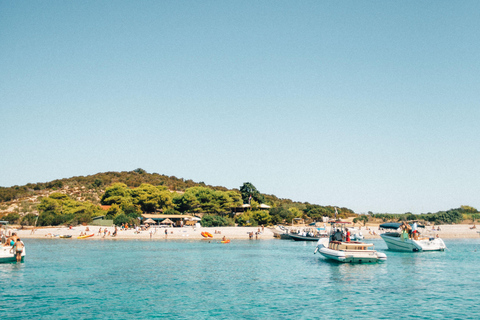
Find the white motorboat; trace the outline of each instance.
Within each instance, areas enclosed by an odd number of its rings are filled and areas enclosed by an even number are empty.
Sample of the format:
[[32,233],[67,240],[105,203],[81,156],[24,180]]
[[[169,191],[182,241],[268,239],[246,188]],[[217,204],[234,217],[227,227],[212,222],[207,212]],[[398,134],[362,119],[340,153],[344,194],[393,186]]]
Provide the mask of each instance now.
[[332,223],[331,233],[330,237],[321,239],[318,242],[314,253],[318,252],[327,258],[341,262],[350,263],[373,263],[386,260],[387,256],[383,253],[374,250],[374,245],[355,241],[345,241],[343,235],[344,225],[350,222],[339,222],[337,221]]
[[[0,263],[16,262],[16,255],[12,248],[12,245],[9,244],[8,241],[9,238],[6,237],[8,225],[8,221],[0,221],[0,225],[2,225],[4,230],[2,230],[1,242],[0,247]],[[24,246],[21,256],[21,261],[24,261],[26,252],[25,253],[25,248]]]
[[292,240],[299,241],[317,241],[322,238],[325,238],[329,236],[327,232],[324,230],[312,228],[305,228],[302,230],[298,230],[294,233],[293,231],[288,234]]
[[[12,250],[12,246],[2,246],[4,245],[0,246],[0,263],[16,262],[16,256],[14,252]],[[24,247],[21,256],[22,262],[25,258],[25,249]]]
[[399,229],[402,224],[400,223],[384,223],[378,227],[385,229],[396,230],[393,232],[387,232],[380,235],[385,242],[387,246],[390,250],[410,252],[435,251],[443,251],[446,249],[446,245],[441,238],[432,236],[432,237],[423,236],[421,235],[415,238],[410,238],[406,233],[402,233]]

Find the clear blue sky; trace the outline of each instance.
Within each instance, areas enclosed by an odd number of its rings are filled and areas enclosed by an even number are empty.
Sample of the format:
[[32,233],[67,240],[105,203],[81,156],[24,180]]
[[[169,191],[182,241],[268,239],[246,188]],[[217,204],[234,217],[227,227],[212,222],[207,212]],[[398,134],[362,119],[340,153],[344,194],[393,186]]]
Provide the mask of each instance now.
[[468,205],[480,208],[480,1],[280,1],[0,1],[0,186],[20,185],[109,171],[128,171],[139,168],[154,172],[237,189],[245,182],[252,182],[261,192],[298,201],[348,207],[358,212],[433,212]]

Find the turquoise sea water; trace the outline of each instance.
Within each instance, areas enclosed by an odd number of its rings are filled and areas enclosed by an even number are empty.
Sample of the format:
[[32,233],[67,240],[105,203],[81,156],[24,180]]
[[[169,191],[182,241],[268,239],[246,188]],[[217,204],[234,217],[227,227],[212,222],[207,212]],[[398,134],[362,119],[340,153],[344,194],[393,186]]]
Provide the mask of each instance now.
[[31,240],[26,239],[27,257],[24,263],[0,264],[0,286],[2,293],[0,319],[144,319],[159,318],[182,319],[390,319],[406,318],[434,319],[480,319],[480,239],[446,240],[447,252],[403,253],[388,251],[382,240],[375,240],[376,249],[386,253],[389,259],[384,263],[356,265],[334,263],[313,252],[316,244],[283,240],[233,241],[229,244],[200,241],[168,241],[47,239]]

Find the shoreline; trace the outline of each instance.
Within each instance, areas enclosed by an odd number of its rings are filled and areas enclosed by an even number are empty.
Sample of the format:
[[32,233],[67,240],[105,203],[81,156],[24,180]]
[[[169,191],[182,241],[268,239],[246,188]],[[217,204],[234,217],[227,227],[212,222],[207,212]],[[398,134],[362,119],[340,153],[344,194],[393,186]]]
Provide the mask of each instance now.
[[[209,240],[222,240],[223,236],[231,240],[249,240],[249,233],[253,232],[253,240],[269,240],[274,239],[274,233],[270,227],[265,227],[262,232],[262,227],[205,227],[157,228],[151,227],[150,229],[136,233],[135,229],[123,230],[119,228],[115,237],[111,236],[115,227],[103,227],[87,225],[89,226],[77,226],[70,229],[67,227],[37,227],[32,235],[32,227],[19,229],[12,226],[7,229],[12,232],[16,232],[19,238],[26,239],[59,238],[55,235],[71,235],[72,239],[76,239],[81,233],[93,234],[95,235],[86,239],[93,240],[118,239],[171,240],[203,240],[202,232],[209,232],[214,237]],[[472,225],[439,225],[440,231],[434,230],[430,226],[420,230],[421,234],[428,236],[438,236],[443,239],[480,238],[480,229],[470,229]],[[381,239],[378,225],[368,225],[361,228],[365,240],[372,239]],[[107,236],[103,232],[105,228],[107,229]],[[261,230],[256,238],[255,233]],[[165,230],[169,233],[165,236]],[[101,228],[102,234],[98,233]]]
[[[55,235],[71,235],[72,239],[76,239],[82,232],[88,234],[94,234],[93,236],[85,239],[93,240],[120,239],[166,240],[200,240],[207,239],[221,241],[224,235],[227,239],[234,240],[249,240],[249,233],[253,232],[253,240],[257,240],[274,239],[274,233],[268,228],[264,228],[263,233],[260,226],[260,233],[256,236],[255,234],[259,229],[258,227],[203,227],[195,228],[191,227],[171,228],[173,227],[165,228],[164,227],[156,228],[152,227],[147,230],[141,231],[137,234],[135,229],[122,230],[121,228],[117,228],[117,236],[112,236],[115,227],[103,227],[87,225],[88,226],[77,226],[70,229],[67,227],[38,227],[32,235],[32,228],[26,229],[8,228],[12,232],[16,232],[18,237],[22,239],[30,239],[59,238]],[[212,234],[213,238],[204,238],[201,234],[203,231]],[[107,228],[107,235],[103,232]],[[98,232],[101,228],[101,233]],[[164,234],[167,230],[167,235]]]

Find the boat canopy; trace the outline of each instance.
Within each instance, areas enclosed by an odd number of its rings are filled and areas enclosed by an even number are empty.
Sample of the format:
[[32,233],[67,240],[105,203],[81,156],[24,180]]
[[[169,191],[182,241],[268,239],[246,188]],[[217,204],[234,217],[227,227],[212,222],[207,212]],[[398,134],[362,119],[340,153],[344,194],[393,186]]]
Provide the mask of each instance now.
[[385,229],[393,229],[395,230],[399,228],[402,224],[400,223],[383,223],[385,224],[380,224],[379,227]]
[[[379,227],[385,229],[393,229],[395,230],[399,228],[402,224],[403,223],[397,223],[392,222],[388,223],[380,224]],[[426,226],[417,224],[417,227],[422,228],[426,228],[424,227]],[[412,224],[414,223],[409,223],[410,226],[414,225]]]

